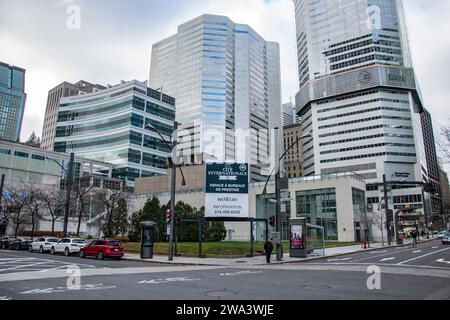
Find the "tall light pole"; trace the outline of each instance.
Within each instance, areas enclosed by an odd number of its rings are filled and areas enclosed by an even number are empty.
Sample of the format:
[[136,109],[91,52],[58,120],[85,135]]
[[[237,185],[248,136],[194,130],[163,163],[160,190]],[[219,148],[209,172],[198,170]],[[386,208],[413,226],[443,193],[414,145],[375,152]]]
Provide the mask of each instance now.
[[[279,148],[276,148],[276,161],[275,166],[268,178],[263,191],[263,195],[267,195],[267,186],[274,172],[276,169],[275,180],[276,207],[276,231],[277,233],[281,232],[281,191],[280,184],[281,172],[280,163],[284,158],[289,151],[299,142],[304,139],[311,138],[313,137],[310,135],[307,135],[300,137],[292,144],[287,148],[281,157],[279,155]],[[277,261],[281,261],[282,257],[283,249],[282,244],[276,244]],[[277,142],[279,141],[279,128],[275,128],[276,132]]]
[[[172,138],[172,143],[168,142],[156,128],[152,124],[148,124],[144,127],[147,129],[150,129],[158,134],[164,143],[170,147],[172,151],[172,155],[169,159],[172,167],[171,184],[171,215],[170,226],[169,243],[169,247],[168,260],[173,261],[174,252],[173,254],[174,231],[175,209],[176,184],[177,164],[176,158],[177,136],[178,124],[176,121],[174,124],[174,134]],[[182,175],[182,185],[185,187],[186,183],[183,171],[180,166],[180,171]]]
[[66,174],[66,191],[65,210],[63,226],[63,237],[67,237],[68,229],[68,222],[70,210],[70,198],[72,189],[74,168],[74,158],[75,156],[73,152],[70,154],[70,158],[68,170],[65,169],[59,162],[54,159],[48,158],[47,156],[47,160],[50,160],[55,162]]

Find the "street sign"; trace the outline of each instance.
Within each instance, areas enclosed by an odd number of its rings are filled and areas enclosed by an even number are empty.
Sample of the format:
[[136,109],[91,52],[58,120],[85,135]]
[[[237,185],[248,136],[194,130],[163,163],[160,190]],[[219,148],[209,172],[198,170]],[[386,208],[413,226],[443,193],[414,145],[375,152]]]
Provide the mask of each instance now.
[[248,164],[237,164],[224,163],[220,164],[207,164],[206,169],[206,183],[205,206],[205,214],[206,218],[225,218],[242,219],[249,218],[249,198],[248,194],[249,186],[249,168]]

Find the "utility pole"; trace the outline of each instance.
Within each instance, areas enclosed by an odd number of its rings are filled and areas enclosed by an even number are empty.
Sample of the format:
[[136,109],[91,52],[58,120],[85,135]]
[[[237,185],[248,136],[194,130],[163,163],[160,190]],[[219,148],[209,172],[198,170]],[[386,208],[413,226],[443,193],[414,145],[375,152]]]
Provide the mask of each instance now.
[[387,230],[388,244],[389,246],[392,244],[391,233],[390,231],[391,227],[390,222],[391,224],[391,220],[389,216],[389,208],[388,204],[389,204],[388,200],[387,181],[385,173],[383,176],[383,185],[385,202],[385,206],[386,222]]
[[[0,216],[3,212],[2,199],[4,186],[5,176],[5,174],[2,174],[0,184]],[[1,224],[5,224],[5,234],[6,232],[6,224],[5,217],[3,214],[0,218],[1,219],[3,220]],[[2,236],[4,235],[2,230],[0,234]],[[3,230],[3,227],[2,228]]]
[[172,155],[171,160],[172,168],[171,191],[171,214],[172,212],[170,223],[169,247],[169,255],[168,260],[173,262],[173,252],[174,230],[175,210],[175,204],[176,182],[176,175],[177,171],[176,158],[177,136],[178,124],[176,121],[174,124],[174,133],[172,147]]
[[67,238],[68,232],[68,222],[70,210],[70,201],[72,186],[73,181],[74,153],[72,152],[70,156],[70,159],[69,166],[66,178],[66,193],[65,212],[64,221],[63,232],[63,236]]
[[0,213],[1,211],[1,203],[3,194],[4,184],[5,178],[5,174],[2,174],[0,184]]
[[429,227],[428,214],[427,205],[426,203],[424,186],[422,186],[422,197],[423,207],[425,219],[426,237],[427,239],[431,239],[429,237]]

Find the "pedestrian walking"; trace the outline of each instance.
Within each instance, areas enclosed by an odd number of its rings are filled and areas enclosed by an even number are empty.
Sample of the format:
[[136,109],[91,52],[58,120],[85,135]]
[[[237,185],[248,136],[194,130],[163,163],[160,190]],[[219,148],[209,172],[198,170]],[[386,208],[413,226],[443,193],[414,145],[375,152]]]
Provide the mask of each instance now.
[[274,247],[271,241],[267,240],[264,245],[264,249],[266,254],[267,263],[270,264],[271,262],[271,257]]
[[412,234],[413,242],[413,247],[416,247],[417,243],[417,241],[418,231],[414,230],[410,233]]

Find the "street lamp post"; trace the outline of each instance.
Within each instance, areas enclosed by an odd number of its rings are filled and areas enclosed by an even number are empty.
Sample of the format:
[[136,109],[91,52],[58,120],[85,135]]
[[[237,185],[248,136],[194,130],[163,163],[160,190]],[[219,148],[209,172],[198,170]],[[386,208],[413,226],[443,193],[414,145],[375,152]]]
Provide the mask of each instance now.
[[[281,157],[279,155],[279,148],[276,148],[276,161],[275,166],[268,178],[263,191],[263,195],[267,195],[267,186],[272,176],[274,171],[276,170],[275,179],[275,185],[276,207],[276,221],[275,225],[277,233],[281,232],[281,190],[280,186],[281,172],[280,163],[289,151],[300,141],[307,138],[312,138],[312,135],[307,135],[300,137],[292,144],[287,148]],[[283,249],[282,244],[276,244],[277,261],[282,261]],[[278,143],[279,132],[280,128],[275,128],[277,133],[276,137]]]
[[[168,142],[156,128],[150,123],[145,126],[146,129],[150,129],[158,134],[164,143],[170,147],[172,151],[172,155],[169,159],[172,167],[171,184],[171,213],[170,226],[169,243],[169,247],[168,260],[173,262],[174,251],[173,253],[174,231],[175,209],[176,183],[177,166],[176,161],[177,134],[178,124],[176,121],[174,124],[174,134],[172,138],[172,143]],[[183,171],[180,166],[180,171],[182,175],[182,186],[186,186],[186,182]]]
[[73,152],[70,154],[70,158],[68,172],[57,160],[53,159],[47,157],[47,160],[50,160],[55,162],[66,174],[66,190],[65,211],[63,227],[63,237],[67,237],[68,226],[68,222],[70,210],[70,199],[72,188],[73,180],[73,176],[74,158],[75,156]]

